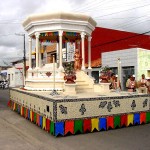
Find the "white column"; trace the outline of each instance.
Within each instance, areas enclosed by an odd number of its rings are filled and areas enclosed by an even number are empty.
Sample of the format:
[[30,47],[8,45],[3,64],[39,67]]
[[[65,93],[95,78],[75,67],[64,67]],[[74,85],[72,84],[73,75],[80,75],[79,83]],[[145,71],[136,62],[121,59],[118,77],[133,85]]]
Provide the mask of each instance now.
[[29,69],[27,70],[32,70],[32,39],[33,38],[29,37]]
[[91,66],[91,41],[92,37],[90,35],[88,38],[88,69],[92,69]]
[[36,40],[36,69],[40,68],[39,67],[39,35],[41,35],[37,32],[36,34],[35,32]]
[[62,39],[63,31],[61,29],[59,32],[59,70],[61,71],[65,70],[64,69],[62,65]]
[[57,68],[59,68],[59,55],[60,57],[59,50],[59,43],[56,44],[56,49],[57,59],[55,60],[57,64]]
[[121,61],[119,57],[118,59],[118,63],[117,61],[118,65],[118,74],[117,83],[117,87],[119,90],[119,86],[121,82]]
[[84,44],[85,36],[86,35],[83,31],[81,34],[82,46],[82,65],[81,69],[84,70],[85,70],[85,48]]
[[42,47],[41,46],[41,42],[39,45],[39,68],[41,68],[41,51]]
[[28,74],[28,78],[31,78],[32,76],[32,71],[31,73],[32,67],[32,38],[30,36],[28,40],[29,40],[29,65]]
[[47,55],[46,48],[47,47],[43,46],[44,53],[43,54],[43,61],[44,65],[47,64]]

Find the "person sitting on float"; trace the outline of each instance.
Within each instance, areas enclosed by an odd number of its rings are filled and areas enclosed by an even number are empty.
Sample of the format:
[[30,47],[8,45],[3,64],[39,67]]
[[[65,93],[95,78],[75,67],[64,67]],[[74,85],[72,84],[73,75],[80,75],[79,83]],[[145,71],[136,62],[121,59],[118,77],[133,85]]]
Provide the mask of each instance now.
[[127,80],[126,85],[126,86],[128,90],[128,92],[135,92],[136,90],[136,84],[135,75],[131,75],[129,79]]
[[116,77],[114,73],[112,73],[109,81],[110,83],[110,87],[109,85],[110,89],[115,89],[116,91],[117,88]]
[[150,79],[147,80],[148,90],[148,94],[150,94]]
[[112,73],[109,81],[111,84],[110,85],[110,89],[118,90],[117,89],[119,88],[121,91],[121,84],[119,80],[119,86],[117,86],[118,82],[117,81],[118,75],[116,75],[113,73]]

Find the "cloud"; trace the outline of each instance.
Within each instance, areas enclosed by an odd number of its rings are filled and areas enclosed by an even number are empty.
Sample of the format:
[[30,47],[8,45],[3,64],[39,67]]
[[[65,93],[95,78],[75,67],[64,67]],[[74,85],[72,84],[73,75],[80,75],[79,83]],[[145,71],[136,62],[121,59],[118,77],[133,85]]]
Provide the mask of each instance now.
[[16,53],[16,48],[14,47],[10,47],[0,46],[0,55],[1,53],[0,58],[4,58],[13,56],[17,56]]
[[[53,1],[45,0],[38,0],[34,1],[28,0],[16,0],[14,1],[10,0],[6,0],[1,3],[0,8],[1,12],[0,13],[0,39],[1,37],[0,44],[0,51],[1,57],[5,57],[9,56],[14,57],[18,56],[17,52],[22,49],[23,49],[23,38],[20,36],[16,36],[15,33],[25,33],[25,32],[22,26],[22,22],[28,15],[38,13],[43,13],[45,12],[61,10],[70,11],[75,7],[80,4],[84,2],[84,0],[81,2],[78,0],[74,1],[66,0],[57,0]],[[28,41],[27,32],[26,35],[26,51],[28,51]]]
[[[17,33],[25,33],[25,32],[22,26],[22,22],[28,15],[38,13],[43,13],[52,11],[56,11],[60,10],[65,11],[80,12],[91,15],[98,23],[98,25],[102,27],[122,30],[141,33],[149,30],[150,20],[149,21],[150,4],[148,0],[125,0],[127,1],[121,0],[83,0],[14,0],[6,0],[1,3],[0,8],[0,46],[0,56],[5,56],[5,57],[9,56],[14,57],[18,56],[18,51],[20,51],[20,55],[23,48],[23,37],[14,35]],[[28,52],[28,38],[26,32],[26,49]]]

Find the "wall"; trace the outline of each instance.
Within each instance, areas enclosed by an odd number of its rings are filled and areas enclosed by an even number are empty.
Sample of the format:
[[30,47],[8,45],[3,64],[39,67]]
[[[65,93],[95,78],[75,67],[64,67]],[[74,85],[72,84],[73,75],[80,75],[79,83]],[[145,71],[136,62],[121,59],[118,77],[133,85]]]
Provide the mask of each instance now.
[[[91,54],[92,60],[95,60],[101,58],[101,55],[103,52],[107,52],[111,51],[128,49],[132,48],[136,48],[140,47],[146,49],[150,49],[149,39],[150,37],[149,35],[145,35],[122,31],[105,28],[97,27],[96,28],[92,33],[91,49],[92,53]],[[88,56],[88,43],[86,39],[85,41],[85,53],[86,61],[85,61],[87,64]]]
[[148,50],[139,48],[138,51],[138,71],[137,76],[139,81],[140,79],[142,74],[145,74],[146,77],[148,77],[147,70],[150,69],[150,51]]
[[14,68],[9,68],[8,71],[7,78],[9,78],[8,75],[9,77],[9,73],[10,74],[9,85],[10,87],[21,86],[23,85],[22,74],[22,69],[18,70],[20,69],[16,69],[13,67]]
[[117,61],[119,57],[121,61],[121,65],[122,67],[125,66],[135,66],[136,68],[137,60],[137,49],[135,48],[131,49],[127,49],[115,51],[110,52],[106,52],[102,53],[102,66],[104,66],[108,65],[110,67],[117,67]]
[[[133,49],[117,50],[119,51],[106,52],[102,53],[102,66],[107,66],[107,65],[112,68],[116,68],[118,67],[118,63],[117,62],[119,57],[121,61],[121,68],[122,66],[121,73],[121,82],[122,90],[126,90],[126,86],[125,85],[129,75],[134,74],[135,74],[137,80],[137,65],[138,67],[137,58],[137,48],[131,48]],[[116,74],[118,74],[117,72]]]
[[22,86],[23,84],[23,78],[22,69],[20,70],[16,69],[15,72],[15,86]]
[[14,80],[15,82],[14,77],[14,68],[8,68],[8,72],[7,77],[9,80],[9,85],[10,87],[14,87],[15,85],[15,84]]

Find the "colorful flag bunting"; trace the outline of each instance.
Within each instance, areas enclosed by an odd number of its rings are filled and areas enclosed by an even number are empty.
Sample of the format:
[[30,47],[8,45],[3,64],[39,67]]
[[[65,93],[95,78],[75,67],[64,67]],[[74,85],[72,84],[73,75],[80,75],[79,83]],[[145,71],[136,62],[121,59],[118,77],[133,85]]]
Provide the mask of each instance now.
[[83,124],[83,131],[86,132],[90,132],[91,130],[91,119],[84,119]]
[[74,121],[72,120],[68,120],[70,121],[65,121],[65,135],[70,132],[72,134],[74,134]]
[[139,113],[135,113],[134,116],[134,126],[136,124],[140,124],[140,114]]
[[133,125],[133,116],[134,118],[133,114],[128,114],[127,117],[127,126]]
[[112,128],[113,130],[114,126],[114,116],[108,116],[107,119],[107,129],[108,129]]
[[92,126],[91,131],[92,133],[95,128],[98,132],[99,130],[99,119],[97,118],[93,118],[95,119],[91,119]]
[[120,127],[121,123],[120,116],[115,116],[114,119],[114,128]]
[[64,122],[56,122],[55,125],[55,136],[58,136],[59,134],[63,136],[64,136]]
[[99,118],[99,129],[102,130],[107,130],[107,122],[106,118]]
[[74,131],[75,135],[79,130],[81,134],[83,131],[83,121],[81,120],[75,120],[74,123]]

